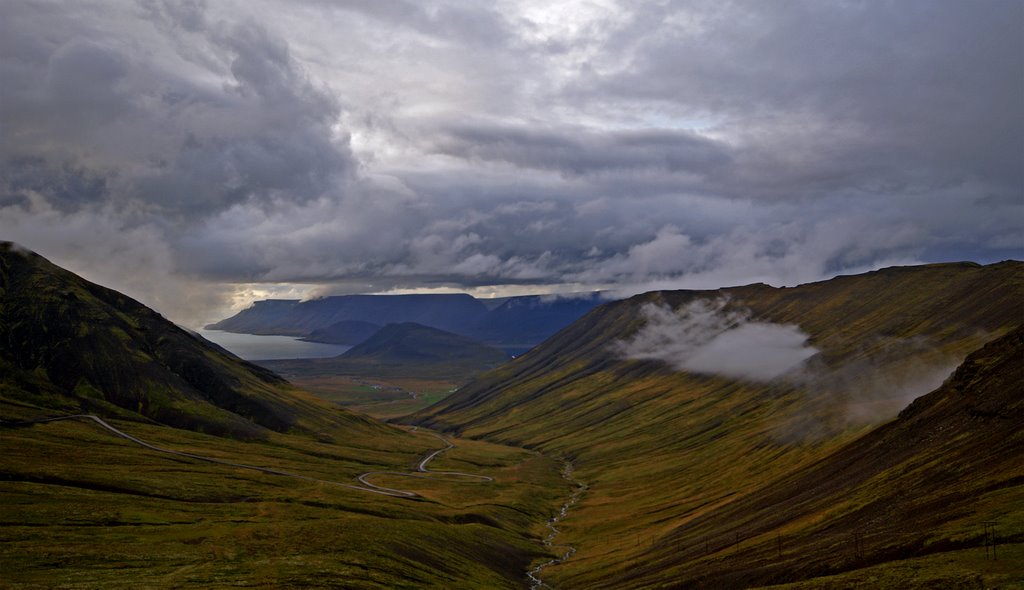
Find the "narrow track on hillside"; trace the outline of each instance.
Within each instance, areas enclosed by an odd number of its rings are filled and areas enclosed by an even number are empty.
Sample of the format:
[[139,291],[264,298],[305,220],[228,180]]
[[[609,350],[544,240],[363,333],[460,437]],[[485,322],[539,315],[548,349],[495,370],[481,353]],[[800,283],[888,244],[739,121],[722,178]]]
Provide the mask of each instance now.
[[434,433],[428,433],[443,442],[446,446],[428,453],[417,466],[418,473],[414,473],[391,471],[374,471],[361,474],[356,478],[363,484],[382,491],[397,492],[402,491],[377,485],[367,481],[367,477],[378,475],[386,475],[410,477],[440,481],[457,481],[459,480],[443,479],[431,475],[449,476],[476,479],[482,481],[494,481],[492,477],[453,471],[434,471],[427,469],[427,464],[437,456],[455,447],[450,441]]
[[169,449],[152,444],[129,434],[111,425],[98,416],[90,414],[75,414],[11,423],[7,426],[26,426],[68,420],[90,421],[117,436],[156,452],[237,468],[246,469],[268,474],[327,484],[373,494],[411,499],[422,497],[415,492],[384,487],[370,483],[363,478],[377,474],[400,475],[410,477],[418,477],[428,479],[438,479],[425,474],[448,475],[478,479],[486,481],[493,481],[492,477],[455,472],[439,472],[429,471],[426,467],[427,463],[441,453],[455,447],[452,443],[436,434],[430,433],[447,445],[443,448],[429,452],[417,467],[418,473],[379,471],[363,473],[355,478],[364,485],[356,485],[297,474],[282,470],[239,463],[202,455]]
[[575,554],[576,550],[575,546],[568,544],[553,544],[554,540],[561,531],[554,526],[566,517],[570,508],[575,505],[586,491],[588,487],[585,483],[576,479],[573,475],[573,464],[567,460],[561,476],[576,487],[569,499],[563,504],[558,513],[547,521],[548,533],[543,541],[544,546],[551,548],[558,547],[566,549],[561,556],[539,564],[527,572],[527,576],[531,583],[530,590],[539,590],[552,587],[541,580],[540,575],[545,568],[565,562]]

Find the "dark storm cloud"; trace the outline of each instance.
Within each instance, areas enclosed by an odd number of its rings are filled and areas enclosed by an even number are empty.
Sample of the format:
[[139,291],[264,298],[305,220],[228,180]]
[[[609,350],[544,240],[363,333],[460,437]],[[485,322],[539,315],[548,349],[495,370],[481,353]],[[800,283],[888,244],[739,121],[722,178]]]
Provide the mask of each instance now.
[[[45,161],[57,175],[71,167],[91,176],[106,176],[107,198],[188,217],[208,214],[243,202],[271,203],[274,199],[309,200],[339,186],[354,165],[344,137],[335,140],[330,129],[341,109],[331,94],[311,83],[291,56],[287,45],[254,22],[206,22],[198,4],[144,4],[155,28],[179,32],[195,52],[162,62],[113,31],[96,30],[86,25],[62,36],[47,36],[48,43],[5,47],[4,69],[16,82],[3,85],[8,139],[0,148],[11,190],[34,190],[51,196],[55,205],[69,204],[70,192],[48,193],[39,182],[20,182],[20,178],[38,179]],[[56,22],[58,32],[70,29],[80,14],[57,14],[46,5],[12,3],[5,9],[4,34]],[[220,77],[203,80],[194,76],[198,58],[208,75]],[[96,191],[86,190],[79,197],[94,200]],[[26,162],[34,171],[25,174]]]
[[1024,145],[1024,76],[1020,75],[1024,41],[1020,33],[1024,4],[1013,0],[984,3],[910,1],[904,2],[834,2],[740,3],[694,11],[691,4],[671,3],[654,14],[634,14],[632,24],[610,39],[608,53],[626,62],[606,71],[588,67],[567,91],[571,100],[597,104],[618,101],[626,105],[658,104],[682,117],[707,117],[723,122],[736,139],[740,187],[747,190],[769,178],[783,192],[801,196],[846,188],[899,191],[983,179],[995,190],[1020,192],[1024,177],[1020,159]]
[[234,0],[57,2],[18,0],[0,3],[0,234],[194,323],[214,319],[230,293],[296,293],[290,283],[314,284],[323,290],[514,285],[605,287],[627,292],[668,287],[708,287],[758,281],[790,284],[889,264],[971,257],[983,260],[1024,255],[1024,36],[1018,35],[1024,12],[1021,2],[652,2],[503,0],[498,3]]
[[438,152],[468,159],[505,162],[520,167],[555,171],[568,175],[599,175],[625,171],[711,174],[729,163],[730,157],[727,147],[692,132],[654,129],[637,131],[597,131],[584,128],[550,129],[527,127],[454,125],[444,130],[448,136],[433,146]]

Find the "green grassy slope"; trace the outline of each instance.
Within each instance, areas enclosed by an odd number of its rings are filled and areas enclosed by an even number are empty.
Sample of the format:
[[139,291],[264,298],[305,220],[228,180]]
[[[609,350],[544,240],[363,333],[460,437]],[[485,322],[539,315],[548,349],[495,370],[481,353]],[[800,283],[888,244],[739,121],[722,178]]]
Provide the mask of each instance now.
[[[891,269],[786,289],[757,285],[704,292],[683,291],[650,293],[600,307],[526,355],[482,377],[432,407],[411,416],[409,421],[497,441],[512,442],[575,458],[578,477],[591,487],[563,525],[564,539],[580,549],[570,561],[547,571],[551,580],[567,587],[598,587],[606,580],[617,580],[610,587],[629,587],[623,574],[660,562],[656,543],[690,520],[701,517],[784,475],[816,462],[888,417],[894,417],[904,393],[888,389],[916,365],[932,367],[951,362],[1024,321],[1020,311],[1024,295],[1024,263],[1011,262],[992,265],[948,264]],[[729,297],[728,309],[749,309],[757,320],[798,325],[822,353],[812,361],[826,375],[882,376],[878,381],[852,381],[853,387],[754,382],[674,371],[661,363],[621,359],[612,345],[643,327],[643,306],[652,302],[677,309],[694,299]]]
[[[523,588],[527,563],[541,555],[541,523],[563,492],[555,463],[524,450],[468,441],[438,457],[429,467],[490,475],[495,482],[435,480],[378,475],[372,483],[420,493],[416,500],[380,496],[329,484],[272,475],[160,454],[115,437],[87,422],[58,422],[24,427],[0,426],[0,582],[4,588],[161,588],[184,587],[311,588]],[[323,480],[354,483],[356,474],[377,470],[412,471],[422,456],[441,443],[425,432],[330,443],[302,436],[272,433],[263,441],[242,441],[161,426],[114,420],[113,425],[156,445],[247,464],[269,467]]]
[[152,310],[119,293],[87,281],[9,243],[0,243],[0,411],[0,418],[15,404],[68,412],[86,411],[152,420],[181,428],[245,438],[264,437],[269,430],[318,432],[344,425],[359,432],[378,431],[385,427],[357,415],[341,411],[296,388],[269,371],[243,361],[194,334],[177,327]]
[[[607,582],[611,588],[627,581],[640,587],[674,583],[697,583],[718,588],[738,587],[808,579],[875,566],[876,577],[887,562],[951,553],[945,568],[930,564],[917,567],[929,571],[930,583],[952,586],[965,582],[1012,582],[1012,568],[1000,573],[999,564],[969,563],[980,555],[985,521],[995,522],[1005,560],[1014,561],[1024,557],[1024,443],[1024,332],[1023,326],[972,353],[941,388],[916,400],[894,421],[876,429],[815,464],[777,480],[733,502],[687,522],[656,541],[649,565]],[[1024,583],[1024,561],[1017,561],[1017,582]],[[704,539],[713,539],[714,553],[705,554]],[[1008,575],[984,580],[986,573]],[[738,535],[740,548],[731,547]],[[857,578],[847,573],[848,583]]]
[[[411,432],[337,408],[179,328],[125,296],[86,281],[10,244],[0,244],[0,586],[7,588],[241,587],[272,588],[382,588],[523,587],[528,563],[545,555],[540,543],[544,521],[566,491],[557,462],[522,449],[472,441],[462,442],[433,461],[429,468],[492,476],[494,481],[447,477],[370,476],[372,484],[416,492],[417,499],[383,496],[360,489],[356,477],[367,472],[412,472],[426,454],[442,446],[435,436],[423,431]],[[228,465],[159,452],[120,438],[89,421],[31,422],[44,418],[85,412],[101,414],[118,429],[155,446],[236,464]],[[255,471],[239,464],[283,471],[313,480]]]

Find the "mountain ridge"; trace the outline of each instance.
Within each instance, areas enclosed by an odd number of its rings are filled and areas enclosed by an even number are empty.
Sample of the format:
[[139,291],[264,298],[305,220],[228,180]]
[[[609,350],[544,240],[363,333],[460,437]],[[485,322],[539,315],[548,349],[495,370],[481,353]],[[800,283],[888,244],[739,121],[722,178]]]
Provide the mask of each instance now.
[[[984,265],[955,263],[892,268],[784,289],[757,284],[706,291],[651,292],[598,307],[523,356],[479,377],[438,403],[401,420],[470,437],[522,446],[571,458],[577,478],[588,484],[588,491],[559,528],[578,550],[571,560],[549,570],[552,584],[570,587],[617,587],[639,585],[628,573],[642,571],[651,585],[667,584],[671,578],[657,576],[655,563],[671,566],[664,547],[680,527],[790,473],[799,473],[896,415],[912,397],[931,391],[966,355],[1022,324],[1021,304],[1024,300],[1024,263],[1013,261]],[[637,337],[654,319],[678,321],[709,313],[723,332],[743,325],[766,326],[806,336],[801,348],[814,347],[814,355],[784,379],[765,382],[677,368],[666,361],[625,356],[621,344]],[[694,325],[679,324],[668,333],[684,333]]]
[[229,318],[207,325],[207,329],[256,334],[296,336],[313,342],[356,344],[351,337],[345,337],[342,343],[330,332],[344,327],[343,322],[359,321],[382,325],[393,323],[413,322],[476,339],[491,345],[505,348],[516,354],[530,348],[602,302],[600,292],[559,296],[535,295],[502,298],[499,305],[488,304],[467,294],[355,295],[339,295],[303,301],[285,300],[260,300]]
[[372,422],[351,413],[336,410],[296,388],[271,371],[238,358],[196,334],[176,326],[151,309],[122,294],[83,279],[12,243],[0,243],[0,366],[4,367],[3,403],[17,402],[41,408],[83,410],[152,420],[172,426],[245,438],[261,438],[265,429],[282,432],[295,429],[309,433],[346,424],[354,428],[375,428]]

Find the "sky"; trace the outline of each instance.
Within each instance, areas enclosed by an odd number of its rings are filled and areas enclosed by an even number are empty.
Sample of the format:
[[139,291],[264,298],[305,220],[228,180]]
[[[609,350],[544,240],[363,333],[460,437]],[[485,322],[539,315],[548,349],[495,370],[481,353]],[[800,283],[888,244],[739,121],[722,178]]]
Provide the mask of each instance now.
[[224,317],[257,299],[363,292],[469,292],[480,296],[603,290],[619,295],[666,288],[708,288],[757,282],[788,286],[891,265],[964,260],[986,263],[1024,256],[1024,3],[1018,0],[954,1],[913,0],[469,1],[354,0],[4,1],[0,5],[0,239],[14,241],[87,278],[126,293],[193,328]]

